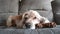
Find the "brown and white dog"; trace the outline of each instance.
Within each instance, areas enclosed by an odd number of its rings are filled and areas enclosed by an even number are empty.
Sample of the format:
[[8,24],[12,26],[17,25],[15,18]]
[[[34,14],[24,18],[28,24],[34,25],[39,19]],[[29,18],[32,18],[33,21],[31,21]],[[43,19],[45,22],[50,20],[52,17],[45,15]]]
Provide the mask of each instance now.
[[7,25],[8,27],[15,26],[15,25],[20,28],[25,28],[23,27],[31,29],[35,29],[35,24],[42,23],[40,22],[46,23],[50,23],[50,22],[47,18],[43,17],[36,11],[32,10],[29,10],[25,12],[21,15],[13,16],[9,16],[7,21]]

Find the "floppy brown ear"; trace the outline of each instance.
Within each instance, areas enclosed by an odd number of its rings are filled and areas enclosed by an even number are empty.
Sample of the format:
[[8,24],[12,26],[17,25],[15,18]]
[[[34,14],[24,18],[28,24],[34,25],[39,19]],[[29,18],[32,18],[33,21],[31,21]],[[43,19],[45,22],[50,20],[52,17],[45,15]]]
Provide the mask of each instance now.
[[22,29],[24,26],[24,19],[25,13],[21,14],[19,15],[21,16],[19,16],[21,20],[20,21],[20,22],[16,24],[17,28],[18,28]]
[[27,12],[24,12],[22,15],[23,19],[27,14]]

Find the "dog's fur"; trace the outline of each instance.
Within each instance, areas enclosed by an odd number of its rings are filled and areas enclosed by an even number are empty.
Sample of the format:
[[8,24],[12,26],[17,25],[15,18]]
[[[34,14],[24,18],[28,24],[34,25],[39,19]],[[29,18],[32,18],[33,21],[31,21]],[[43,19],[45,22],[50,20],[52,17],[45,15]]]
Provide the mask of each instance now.
[[15,25],[20,28],[24,28],[23,27],[31,29],[35,29],[35,24],[42,23],[42,22],[45,23],[50,23],[50,22],[47,18],[43,17],[36,11],[32,10],[29,10],[25,12],[21,15],[13,16],[9,16],[7,21],[7,25],[8,27],[15,26]]
[[7,27],[17,26],[18,27],[23,28],[23,22],[22,24],[23,20],[22,17],[24,16],[21,15],[18,15],[14,16],[9,16],[7,21],[7,25],[6,23]]
[[40,23],[35,25],[36,29],[41,28],[51,28],[56,27],[56,23],[54,22],[50,22],[52,23]]

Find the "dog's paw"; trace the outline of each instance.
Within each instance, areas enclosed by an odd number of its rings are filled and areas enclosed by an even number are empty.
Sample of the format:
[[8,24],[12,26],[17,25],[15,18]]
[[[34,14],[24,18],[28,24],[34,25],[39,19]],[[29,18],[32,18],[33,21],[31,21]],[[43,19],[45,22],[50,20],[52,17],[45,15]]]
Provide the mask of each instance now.
[[35,25],[36,28],[51,28],[56,27],[56,23],[54,22],[50,22],[52,23],[40,23]]
[[53,23],[50,23],[50,26],[51,28],[56,27],[57,24],[55,22],[51,22]]

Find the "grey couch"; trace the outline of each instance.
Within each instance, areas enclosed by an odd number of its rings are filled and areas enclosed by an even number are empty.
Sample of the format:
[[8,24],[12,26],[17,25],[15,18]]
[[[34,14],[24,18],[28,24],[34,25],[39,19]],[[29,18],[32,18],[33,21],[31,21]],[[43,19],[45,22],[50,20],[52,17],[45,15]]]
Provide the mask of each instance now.
[[[59,17],[60,9],[59,11],[60,5],[59,6],[60,3],[58,2],[59,0],[52,1],[52,2],[49,0],[22,0],[22,2],[20,2],[20,6],[19,11],[18,10],[18,3],[17,5],[18,1],[19,0],[0,0],[0,34],[60,34],[60,20],[59,22],[60,19],[60,15]],[[30,9],[38,11],[41,15],[47,18],[51,21],[55,21],[57,24],[57,26],[53,28],[49,28],[35,29],[31,30],[33,29],[18,29],[15,27],[7,28],[5,24],[7,23],[5,23],[9,15],[18,15],[18,12],[20,13],[21,13],[27,10],[31,10]],[[59,24],[59,25],[58,26],[58,24]]]
[[52,1],[51,3],[52,7],[52,11],[54,16],[54,20],[59,26],[60,24],[60,4],[59,0],[55,0],[57,1]]

